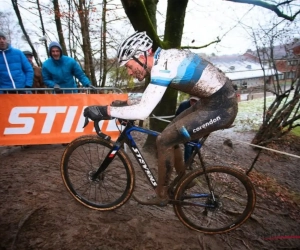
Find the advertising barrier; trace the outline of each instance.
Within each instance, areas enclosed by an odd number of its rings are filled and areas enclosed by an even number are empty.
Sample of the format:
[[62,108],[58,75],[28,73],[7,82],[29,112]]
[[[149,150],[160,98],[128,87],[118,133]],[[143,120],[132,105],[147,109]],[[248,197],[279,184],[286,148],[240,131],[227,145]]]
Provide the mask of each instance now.
[[[67,143],[80,136],[90,134],[96,134],[93,125],[91,121],[87,127],[83,129],[84,120],[83,113],[84,108],[91,105],[107,105],[116,100],[127,100],[127,94],[1,94],[0,111],[0,146],[11,145],[23,145],[46,144]],[[113,141],[117,138],[119,134],[118,126],[115,119],[111,120],[100,122],[100,127],[103,132],[111,136]]]

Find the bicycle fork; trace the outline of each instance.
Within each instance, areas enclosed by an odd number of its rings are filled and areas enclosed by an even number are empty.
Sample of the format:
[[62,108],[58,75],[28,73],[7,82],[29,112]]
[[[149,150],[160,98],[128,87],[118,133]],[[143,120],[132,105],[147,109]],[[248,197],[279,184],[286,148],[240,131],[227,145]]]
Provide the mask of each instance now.
[[96,181],[98,177],[99,177],[102,172],[104,172],[111,162],[112,162],[120,148],[121,148],[122,143],[118,142],[116,142],[113,146],[113,147],[109,152],[102,163],[101,164],[95,173],[93,173],[91,177],[92,181]]

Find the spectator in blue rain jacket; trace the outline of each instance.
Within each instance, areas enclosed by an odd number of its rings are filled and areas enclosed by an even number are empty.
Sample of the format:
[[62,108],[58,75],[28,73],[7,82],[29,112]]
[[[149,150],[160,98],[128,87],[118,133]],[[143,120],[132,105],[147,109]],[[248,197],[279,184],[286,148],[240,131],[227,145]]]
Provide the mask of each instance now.
[[[14,48],[7,42],[6,35],[0,31],[0,89],[0,93],[4,93],[1,89],[6,88],[16,89],[17,88],[31,88],[33,83],[33,79],[34,73],[32,67],[25,56],[22,51]],[[10,93],[16,93],[14,90]]]
[[[70,57],[62,55],[62,49],[60,44],[56,42],[51,42],[49,46],[49,50],[50,58],[45,61],[42,66],[42,74],[45,85],[50,88],[54,88],[56,92],[61,93],[63,92],[59,88],[77,88],[76,81],[75,83],[74,77],[78,79],[81,84],[85,87],[92,85],[90,81],[81,68],[77,61]],[[64,90],[63,93],[77,93],[77,90]]]

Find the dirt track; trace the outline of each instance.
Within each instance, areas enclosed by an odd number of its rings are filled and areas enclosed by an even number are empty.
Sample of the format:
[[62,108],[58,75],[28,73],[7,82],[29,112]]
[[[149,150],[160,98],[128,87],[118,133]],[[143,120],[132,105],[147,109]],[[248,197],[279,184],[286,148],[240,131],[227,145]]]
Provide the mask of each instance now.
[[[300,173],[297,159],[270,153],[261,156],[251,177],[255,185],[258,196],[257,205],[253,215],[244,225],[231,233],[219,235],[205,235],[186,228],[175,216],[172,206],[164,208],[138,205],[133,199],[117,210],[108,212],[100,212],[89,209],[76,202],[67,191],[62,182],[59,167],[60,159],[64,149],[63,145],[36,145],[24,150],[19,147],[0,147],[0,249],[48,249],[90,249],[183,249],[290,249],[300,249],[300,239],[293,238],[282,240],[274,239],[275,236],[290,235],[300,235]],[[222,146],[222,140],[212,135],[205,149],[206,157],[211,164],[216,162],[229,165],[233,167],[249,166],[255,155],[255,151],[247,146],[234,143],[233,150]],[[299,155],[300,147],[285,145],[272,145],[277,149],[285,150]],[[151,161],[152,155],[145,151],[145,158],[149,164],[155,166],[155,160]],[[252,134],[235,134],[235,138],[249,138]],[[137,175],[137,182],[143,182],[141,176]]]

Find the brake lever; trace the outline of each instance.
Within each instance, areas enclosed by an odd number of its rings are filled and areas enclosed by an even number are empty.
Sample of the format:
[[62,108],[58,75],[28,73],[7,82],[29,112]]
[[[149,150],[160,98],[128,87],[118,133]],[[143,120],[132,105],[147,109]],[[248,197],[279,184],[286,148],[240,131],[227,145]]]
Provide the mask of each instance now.
[[101,132],[99,125],[99,121],[94,121],[94,127],[98,136],[108,141],[110,141],[111,137]]
[[85,117],[85,121],[83,127],[84,128],[88,125],[89,121],[88,117]]
[[[111,137],[102,133],[99,126],[99,121],[94,121],[94,127],[96,131],[96,132],[98,135],[99,136],[104,139],[110,141]],[[85,117],[85,120],[83,128],[84,128],[89,124],[89,120],[88,117]]]

